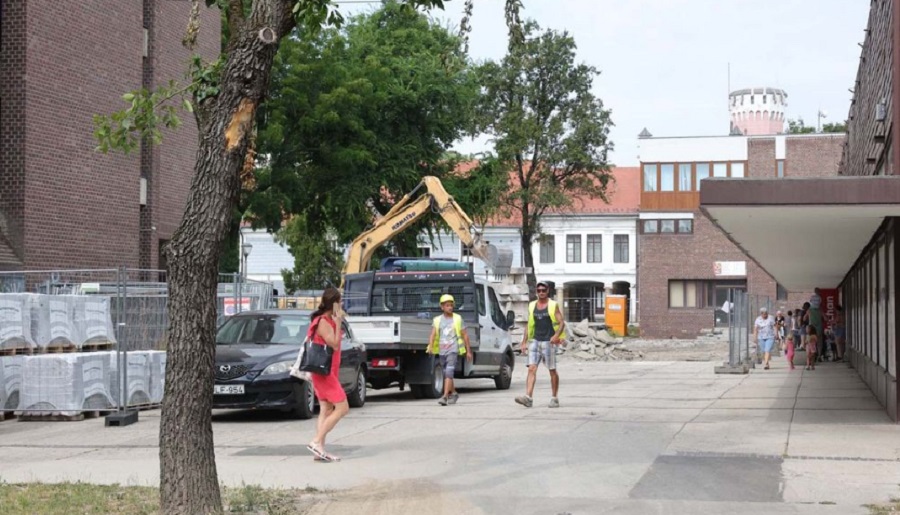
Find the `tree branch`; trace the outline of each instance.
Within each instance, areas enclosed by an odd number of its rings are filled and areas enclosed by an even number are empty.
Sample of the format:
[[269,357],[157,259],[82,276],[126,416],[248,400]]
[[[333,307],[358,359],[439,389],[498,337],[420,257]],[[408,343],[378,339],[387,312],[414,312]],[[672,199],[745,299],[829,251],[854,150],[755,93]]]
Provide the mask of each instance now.
[[244,21],[244,15],[243,0],[229,0],[227,15],[228,28],[232,40],[235,40],[235,36],[239,33]]

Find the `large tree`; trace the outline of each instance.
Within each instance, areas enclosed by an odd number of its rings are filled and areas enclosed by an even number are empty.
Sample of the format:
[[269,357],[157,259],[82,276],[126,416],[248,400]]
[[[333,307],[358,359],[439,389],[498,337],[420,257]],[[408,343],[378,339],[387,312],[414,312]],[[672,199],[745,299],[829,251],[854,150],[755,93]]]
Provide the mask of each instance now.
[[[303,215],[306,239],[321,240],[330,233],[341,243],[347,243],[367,228],[375,212],[383,213],[420,181],[423,175],[442,175],[449,165],[443,158],[448,148],[473,126],[472,112],[479,91],[459,37],[421,14],[390,0],[374,12],[353,18],[345,27],[284,40],[274,66],[270,99],[260,113],[259,152],[267,158],[267,166],[258,173],[257,189],[248,208],[257,224],[276,230],[285,214]],[[396,252],[407,253],[415,251],[419,223],[392,240]],[[305,236],[294,233],[295,242]]]
[[528,277],[529,288],[533,291],[535,286],[533,244],[540,235],[540,219],[545,212],[571,205],[574,198],[588,196],[606,199],[607,186],[612,178],[607,162],[607,156],[612,144],[608,137],[611,122],[610,113],[592,91],[593,80],[600,73],[592,66],[576,63],[576,43],[569,33],[543,30],[534,22],[527,22],[522,29],[522,44],[511,44],[507,55],[499,62],[487,62],[479,68],[479,80],[484,88],[478,112],[482,115],[480,129],[494,139],[497,156],[512,169],[509,189],[501,198],[506,210],[514,212],[520,220],[524,265],[532,270]]
[[[161,140],[161,126],[178,126],[176,107],[169,101],[186,93],[183,108],[193,113],[199,132],[197,159],[182,221],[165,250],[168,264],[168,355],[165,392],[160,421],[160,477],[161,509],[164,513],[191,514],[221,513],[222,507],[216,467],[211,418],[214,366],[218,264],[241,189],[241,170],[246,170],[256,112],[266,97],[273,63],[280,41],[299,25],[305,30],[316,30],[324,24],[339,24],[341,20],[330,0],[204,0],[207,6],[217,5],[226,13],[229,38],[221,56],[215,63],[203,63],[196,57],[188,85],[162,87],[153,92],[138,90],[123,96],[129,107],[108,117],[97,116],[95,133],[102,151],[113,149],[127,151]],[[192,0],[193,9],[184,43],[190,47],[196,39],[202,0]],[[442,0],[407,0],[410,4],[442,7]]]

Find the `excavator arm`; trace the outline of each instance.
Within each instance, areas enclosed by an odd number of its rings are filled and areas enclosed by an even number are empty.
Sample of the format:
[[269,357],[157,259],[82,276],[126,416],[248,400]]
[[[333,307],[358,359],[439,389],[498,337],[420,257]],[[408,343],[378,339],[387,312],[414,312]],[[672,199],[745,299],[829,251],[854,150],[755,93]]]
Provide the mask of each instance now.
[[[364,232],[351,243],[347,261],[344,268],[344,274],[363,272],[367,269],[375,250],[389,241],[427,213],[432,211],[440,214],[461,241],[472,249],[472,253],[491,265],[487,245],[482,241],[480,232],[476,229],[475,224],[443,187],[439,179],[432,176],[426,176],[419,185],[394,205],[389,212],[375,222],[373,226]],[[410,200],[424,187],[426,192],[414,200]]]

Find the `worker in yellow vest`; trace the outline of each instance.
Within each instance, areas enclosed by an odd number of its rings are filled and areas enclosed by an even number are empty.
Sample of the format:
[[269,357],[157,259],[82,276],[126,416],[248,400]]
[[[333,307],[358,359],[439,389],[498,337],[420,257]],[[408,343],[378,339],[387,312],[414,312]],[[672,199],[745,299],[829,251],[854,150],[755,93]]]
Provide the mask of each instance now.
[[444,377],[444,393],[438,404],[444,406],[457,403],[459,396],[455,389],[453,379],[459,356],[465,356],[467,360],[472,361],[472,354],[469,339],[462,316],[454,312],[455,301],[453,295],[443,294],[440,299],[442,314],[434,318],[432,331],[429,338],[430,344],[427,351],[430,354],[438,354]]
[[528,372],[526,386],[526,395],[516,397],[515,402],[529,408],[533,405],[533,394],[536,378],[538,365],[543,361],[550,372],[552,395],[549,405],[550,408],[559,408],[558,396],[559,380],[557,371],[556,346],[561,345],[566,336],[564,331],[565,323],[561,309],[557,302],[549,298],[549,287],[547,282],[537,282],[536,290],[538,299],[529,303],[527,328],[521,344],[521,352],[527,355]]

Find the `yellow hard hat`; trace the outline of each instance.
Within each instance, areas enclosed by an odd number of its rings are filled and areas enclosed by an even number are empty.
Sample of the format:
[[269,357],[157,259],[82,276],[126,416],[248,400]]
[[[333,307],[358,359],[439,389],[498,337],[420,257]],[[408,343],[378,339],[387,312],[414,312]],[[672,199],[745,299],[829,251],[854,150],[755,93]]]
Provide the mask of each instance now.
[[455,304],[455,301],[453,296],[449,294],[445,294],[440,297],[440,304],[444,304],[446,302],[450,302]]

